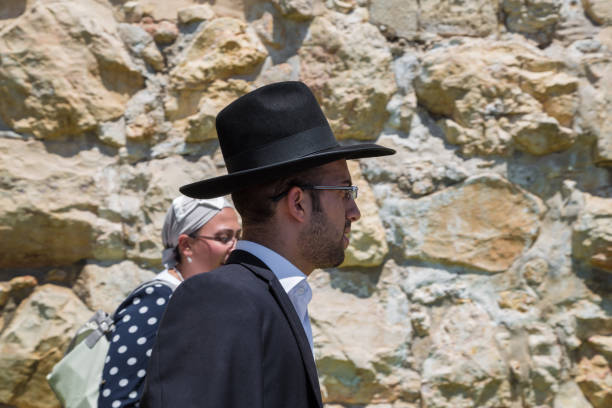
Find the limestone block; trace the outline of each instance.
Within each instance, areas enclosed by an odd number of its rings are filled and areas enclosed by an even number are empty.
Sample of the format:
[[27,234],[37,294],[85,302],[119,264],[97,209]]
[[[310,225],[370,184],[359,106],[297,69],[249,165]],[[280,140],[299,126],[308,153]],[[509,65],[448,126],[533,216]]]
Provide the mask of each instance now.
[[177,14],[178,18],[178,22],[181,24],[187,24],[195,22],[208,21],[215,17],[215,13],[211,6],[207,4],[199,4],[183,8],[178,10]]
[[505,24],[509,31],[521,33],[534,40],[539,44],[546,45],[550,43],[556,27],[560,19],[560,14],[561,2],[554,0],[539,0],[526,2],[519,0],[502,0],[501,7],[505,14]]
[[584,193],[585,205],[580,215],[573,228],[572,247],[572,252],[574,257],[585,261],[592,266],[608,272],[612,272],[612,199],[594,196]]
[[386,106],[396,89],[391,67],[392,58],[387,43],[376,27],[367,22],[367,12],[361,8],[349,15],[333,12],[315,18],[310,25],[308,34],[298,52],[301,64],[300,77],[312,90],[320,103],[335,134],[338,139],[351,139],[372,140],[377,138],[388,116]]
[[384,211],[388,215],[384,220],[390,224],[388,235],[398,248],[402,248],[406,257],[473,267],[492,273],[504,271],[533,243],[539,232],[540,220],[545,209],[539,198],[528,193],[497,175],[491,174],[468,178],[465,182],[419,199],[388,199],[383,203]]
[[143,49],[142,53],[142,57],[154,70],[158,72],[164,70],[165,66],[165,61],[164,57],[155,44],[151,43]]
[[612,371],[609,360],[600,354],[588,353],[582,357],[578,365],[578,374],[576,381],[584,394],[594,408],[605,408],[612,405]]
[[432,342],[429,355],[423,365],[422,372],[423,384],[421,390],[421,395],[424,406],[447,407],[491,406],[511,406],[511,385],[508,377],[509,369],[495,340],[496,327],[486,312],[478,304],[467,303],[449,307],[441,316],[440,321],[432,322],[431,337]]
[[[59,150],[54,154],[49,153],[41,142],[4,139],[0,145],[0,179],[3,185],[0,203],[0,268],[53,266],[68,265],[82,259],[92,258],[103,259],[120,259],[125,256],[121,224],[110,219],[101,217],[105,194],[109,192],[98,180],[100,170],[113,163],[115,159],[102,155],[98,150],[85,150],[75,153],[72,146],[67,146],[65,151]],[[15,239],[25,236],[29,239]]]
[[464,154],[509,155],[514,147],[536,155],[541,155],[566,149],[574,143],[576,135],[571,127],[578,108],[578,79],[560,71],[562,64],[543,55],[540,51],[517,42],[486,42],[479,40],[469,40],[462,45],[437,48],[424,55],[421,71],[414,81],[418,102],[433,113],[444,117],[439,122],[449,142],[460,145]]
[[397,36],[412,40],[419,38],[423,33],[436,34],[442,36],[463,36],[484,37],[497,31],[497,2],[489,0],[462,0],[458,1],[436,0],[423,2],[394,0],[374,0],[370,2],[369,9],[371,22],[381,27],[392,37]]
[[587,15],[591,19],[598,24],[608,26],[612,25],[612,8],[610,7],[610,3],[606,0],[582,0],[582,4]]
[[283,37],[283,31],[278,29],[278,22],[275,29],[274,17],[273,13],[267,10],[262,12],[261,17],[251,23],[251,25],[255,30],[262,42],[268,46],[277,49],[281,49],[285,40]]
[[140,23],[144,30],[149,33],[157,44],[164,46],[171,44],[177,39],[179,32],[175,23],[165,20],[157,22],[150,17],[144,17]]
[[[177,11],[185,8],[192,7],[200,3],[198,0],[174,0],[171,2],[164,0],[150,0],[124,1],[113,1],[112,4],[118,4],[117,9],[124,14],[129,15],[136,5],[140,12],[139,14],[148,16],[157,21],[165,20],[172,21],[177,21]],[[139,20],[131,20],[135,22]]]
[[91,310],[96,310],[100,309],[110,314],[114,312],[127,295],[141,283],[154,278],[155,274],[153,271],[149,271],[142,269],[132,262],[127,260],[107,267],[96,264],[89,264],[84,267],[72,289]]
[[528,326],[526,329],[528,335],[527,340],[528,349],[530,357],[529,366],[529,378],[530,386],[526,389],[527,398],[537,404],[550,404],[559,387],[559,379],[563,374],[562,370],[567,362],[564,358],[563,352],[553,329],[547,325],[542,323],[535,323]]
[[0,403],[18,407],[58,408],[60,405],[46,381],[46,376],[53,366],[62,356],[76,330],[91,316],[91,312],[76,296],[72,291],[66,288],[48,284],[38,287],[18,308],[13,319],[0,337]]
[[521,269],[522,276],[524,277],[528,284],[532,285],[537,286],[543,283],[548,275],[549,271],[549,267],[548,263],[545,259],[541,258],[535,258],[525,263]]
[[13,278],[7,282],[2,282],[2,287],[0,287],[0,308],[4,307],[8,300],[12,298],[18,305],[24,298],[28,297],[38,284],[36,277],[25,275],[27,276],[20,276]]
[[125,146],[126,142],[126,137],[125,120],[123,117],[118,120],[113,122],[104,122],[99,124],[99,136],[100,141],[111,146],[116,147],[121,147]]
[[597,147],[594,160],[600,165],[612,166],[612,120],[609,119],[612,117],[612,59],[606,60],[606,68],[599,83],[600,90],[602,97],[601,103],[596,110],[597,114],[595,121],[595,133],[597,136]]
[[361,212],[361,219],[351,225],[350,244],[345,253],[345,259],[341,267],[358,266],[362,266],[369,267],[381,265],[388,251],[388,246],[386,240],[386,234],[379,215],[379,210],[370,186],[361,174],[358,161],[348,161],[349,169],[353,180],[353,184],[359,187],[359,196],[357,200],[357,204]]
[[587,340],[595,335],[607,335],[612,332],[612,316],[603,309],[599,307],[599,305],[589,301],[583,300],[574,303],[568,313],[575,318],[576,328],[576,336],[581,339]]
[[606,336],[596,335],[589,338],[588,341],[589,345],[595,349],[595,350],[603,355],[610,361],[612,361],[612,336]]
[[197,113],[188,117],[184,120],[175,122],[175,127],[180,128],[184,126],[187,142],[200,142],[206,140],[217,139],[217,134],[215,124],[217,114],[230,103],[239,97],[249,92],[253,87],[245,81],[231,79],[227,81],[218,80],[212,83],[207,91],[202,93],[199,104]]
[[308,309],[313,329],[315,353],[324,403],[361,404],[384,402],[390,403],[398,399],[409,400],[414,399],[418,392],[420,381],[418,374],[412,370],[402,367],[402,361],[407,351],[407,343],[411,336],[406,295],[399,289],[397,283],[387,282],[384,288],[382,283],[373,296],[361,297],[340,288],[333,288],[333,282],[340,278],[323,271],[316,271],[308,278],[313,288],[313,299]]
[[232,18],[223,17],[209,21],[188,46],[180,60],[170,73],[171,88],[175,90],[205,90],[210,83],[217,79],[225,79],[234,75],[242,75],[250,73],[263,62],[267,55],[267,51],[252,28],[243,22]]
[[[95,128],[98,122],[116,119],[122,114],[125,104],[131,95],[143,85],[142,75],[135,67],[118,34],[118,27],[110,9],[101,2],[93,0],[76,1],[66,0],[53,2],[41,2],[22,15],[0,33],[0,81],[4,84],[0,89],[0,118],[17,132],[34,134],[37,138],[56,138],[62,136],[78,134]],[[39,35],[45,33],[44,42]]]
[[378,26],[384,26],[385,30],[400,37],[411,39],[416,37],[419,30],[419,22],[418,18],[419,12],[419,3],[417,2],[398,0],[372,0],[369,5],[370,21]]
[[554,400],[553,408],[564,408],[568,407],[577,408],[592,408],[592,405],[588,401],[578,386],[574,381],[569,381],[559,386],[559,391],[557,395]]
[[486,37],[497,32],[497,26],[498,2],[493,0],[461,0],[457,1],[449,0],[430,0],[419,3],[419,29],[425,32],[447,37],[454,36]]
[[300,21],[307,20],[312,18],[315,10],[315,4],[316,0],[273,0],[273,4],[280,10],[282,15],[286,18],[295,20]]

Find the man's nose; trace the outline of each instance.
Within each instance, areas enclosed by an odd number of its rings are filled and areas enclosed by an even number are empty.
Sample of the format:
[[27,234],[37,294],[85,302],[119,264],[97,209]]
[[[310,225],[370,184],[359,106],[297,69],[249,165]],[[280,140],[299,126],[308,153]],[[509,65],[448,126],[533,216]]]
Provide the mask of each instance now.
[[361,215],[360,211],[354,199],[350,200],[349,208],[347,209],[346,216],[351,222],[354,222],[360,219]]

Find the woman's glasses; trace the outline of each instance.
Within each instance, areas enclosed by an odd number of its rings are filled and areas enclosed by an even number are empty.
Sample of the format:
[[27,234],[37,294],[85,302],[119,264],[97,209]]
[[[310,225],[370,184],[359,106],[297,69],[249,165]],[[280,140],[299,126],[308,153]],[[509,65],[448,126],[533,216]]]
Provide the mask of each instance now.
[[231,242],[239,240],[241,235],[241,230],[235,232],[230,230],[220,233],[216,234],[215,236],[195,235],[188,235],[194,239],[198,239],[213,240],[219,242],[225,246]]

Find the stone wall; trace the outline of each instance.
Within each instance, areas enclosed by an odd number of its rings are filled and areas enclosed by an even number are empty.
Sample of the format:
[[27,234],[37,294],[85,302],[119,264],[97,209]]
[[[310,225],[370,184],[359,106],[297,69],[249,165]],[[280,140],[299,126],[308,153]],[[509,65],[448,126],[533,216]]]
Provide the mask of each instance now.
[[302,80],[312,87],[341,143],[370,139],[399,151],[396,156],[352,163],[363,219],[355,226],[344,266],[314,273],[309,279],[315,291],[311,311],[318,368],[326,407],[413,408],[507,407],[596,408],[612,407],[612,9],[609,0],[291,0],[251,1],[146,0],[2,0],[0,8],[0,407],[59,407],[43,378],[64,351],[72,333],[96,307],[112,311],[125,294],[160,268],[160,230],[164,212],[181,184],[224,173],[213,118],[226,103],[260,85],[281,80]]

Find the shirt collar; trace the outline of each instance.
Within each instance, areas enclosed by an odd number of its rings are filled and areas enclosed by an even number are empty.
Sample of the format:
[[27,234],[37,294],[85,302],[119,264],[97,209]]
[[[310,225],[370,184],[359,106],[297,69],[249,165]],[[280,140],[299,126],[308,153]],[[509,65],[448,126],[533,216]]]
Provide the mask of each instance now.
[[171,274],[168,269],[165,269],[165,270],[161,272],[156,275],[156,279],[157,279],[168,282],[169,283],[175,287],[179,285],[181,281]]
[[284,257],[272,250],[260,244],[251,241],[241,240],[236,243],[236,249],[242,250],[250,253],[260,259],[272,271],[279,281],[287,294],[297,285],[301,282],[306,279],[306,275],[302,272],[294,265]]

